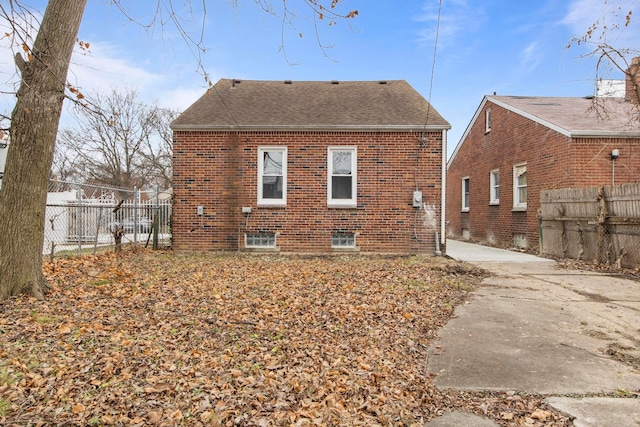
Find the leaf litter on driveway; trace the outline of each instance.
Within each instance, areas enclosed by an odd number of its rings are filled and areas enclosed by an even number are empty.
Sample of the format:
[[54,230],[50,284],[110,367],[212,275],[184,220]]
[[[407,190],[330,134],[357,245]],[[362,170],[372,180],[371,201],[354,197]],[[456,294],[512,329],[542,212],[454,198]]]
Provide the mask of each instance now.
[[432,385],[426,367],[429,344],[485,273],[471,266],[442,258],[375,256],[302,256],[207,254],[183,254],[132,250],[121,253],[53,260],[43,266],[53,289],[44,302],[22,296],[0,304],[0,423],[8,425],[236,426],[418,426],[448,410],[462,410],[491,418],[501,425],[569,426],[569,419],[544,407],[541,396],[439,390]]

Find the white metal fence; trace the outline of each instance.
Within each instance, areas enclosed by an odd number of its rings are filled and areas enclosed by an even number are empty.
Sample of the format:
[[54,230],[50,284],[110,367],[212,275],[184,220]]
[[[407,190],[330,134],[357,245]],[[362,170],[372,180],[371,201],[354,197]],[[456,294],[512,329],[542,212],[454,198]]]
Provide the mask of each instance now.
[[113,188],[57,181],[51,181],[47,198],[43,253],[52,255],[62,253],[94,253],[101,249],[113,247],[115,243],[114,231],[121,227],[122,233],[122,244],[131,244],[157,247],[170,245],[171,233],[170,229],[171,213],[171,191],[127,189]]

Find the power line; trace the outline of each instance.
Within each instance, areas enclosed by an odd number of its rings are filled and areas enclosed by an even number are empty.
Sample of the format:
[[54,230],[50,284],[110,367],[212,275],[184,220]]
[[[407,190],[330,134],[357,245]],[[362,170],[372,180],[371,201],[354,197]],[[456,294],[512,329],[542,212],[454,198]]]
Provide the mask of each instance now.
[[429,118],[431,106],[431,100],[432,94],[436,60],[440,25],[442,5],[442,0],[440,0],[439,3],[437,16],[436,31],[434,46],[432,65],[431,72],[429,88],[427,112],[425,122],[424,129],[426,130]]

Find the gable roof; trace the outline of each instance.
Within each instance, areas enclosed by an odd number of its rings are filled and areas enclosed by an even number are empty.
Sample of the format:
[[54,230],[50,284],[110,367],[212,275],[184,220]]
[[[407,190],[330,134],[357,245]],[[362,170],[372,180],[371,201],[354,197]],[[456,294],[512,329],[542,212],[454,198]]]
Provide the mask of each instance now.
[[[598,138],[640,138],[640,111],[637,105],[632,104],[623,98],[611,97],[594,98],[590,97],[544,97],[522,96],[505,96],[487,95],[483,99],[459,141],[452,155],[447,163],[451,164],[462,144],[488,102],[492,103],[520,115],[569,137]],[[596,103],[599,108],[594,108]]]
[[405,80],[372,81],[270,81],[221,79],[172,123],[172,129],[177,130],[395,130],[450,129],[450,124],[416,91]]
[[640,124],[637,107],[622,98],[612,97],[595,98],[573,97],[533,97],[511,96],[486,96],[488,101],[521,115],[570,137],[585,137],[589,138],[602,137],[640,137]]

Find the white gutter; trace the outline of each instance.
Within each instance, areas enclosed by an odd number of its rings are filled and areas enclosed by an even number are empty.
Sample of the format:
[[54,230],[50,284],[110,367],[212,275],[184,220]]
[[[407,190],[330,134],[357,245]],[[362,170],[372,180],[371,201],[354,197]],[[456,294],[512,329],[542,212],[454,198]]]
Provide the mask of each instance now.
[[446,243],[445,233],[446,229],[445,219],[446,207],[446,180],[447,164],[446,160],[447,152],[447,130],[443,128],[442,135],[442,181],[441,188],[441,226],[440,237],[441,245],[445,245]]
[[176,125],[171,125],[171,129],[175,131],[278,131],[392,131],[415,132],[422,132],[426,130],[436,131],[450,129],[451,125],[430,125],[426,126],[422,125],[239,125],[196,125],[178,124]]

